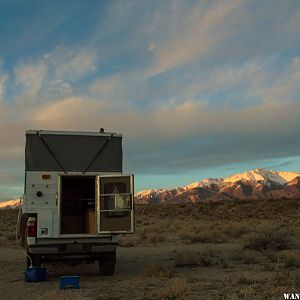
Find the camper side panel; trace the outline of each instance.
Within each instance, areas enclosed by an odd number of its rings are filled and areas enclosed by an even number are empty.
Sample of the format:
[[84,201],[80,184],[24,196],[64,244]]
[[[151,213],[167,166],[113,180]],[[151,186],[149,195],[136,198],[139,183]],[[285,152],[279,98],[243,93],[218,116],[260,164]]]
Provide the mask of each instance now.
[[59,218],[57,206],[58,188],[58,180],[59,172],[48,172],[26,171],[26,175],[25,192],[23,203],[23,213],[32,213],[37,214],[37,238],[53,238],[59,236]]

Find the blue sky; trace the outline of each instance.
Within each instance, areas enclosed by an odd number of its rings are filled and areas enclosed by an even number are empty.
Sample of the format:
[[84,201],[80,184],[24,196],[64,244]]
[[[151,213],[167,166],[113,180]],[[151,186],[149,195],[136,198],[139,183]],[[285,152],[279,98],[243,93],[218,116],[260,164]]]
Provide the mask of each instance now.
[[109,131],[115,131],[124,133],[124,167],[126,172],[136,173],[136,190],[182,185],[208,177],[224,177],[234,173],[260,167],[281,170],[300,171],[300,142],[298,135],[300,124],[300,2],[296,0],[280,1],[124,1],[25,1],[0,0],[0,200],[17,197],[22,193],[24,173],[24,131],[29,128],[40,129],[85,130],[96,131],[102,127]]

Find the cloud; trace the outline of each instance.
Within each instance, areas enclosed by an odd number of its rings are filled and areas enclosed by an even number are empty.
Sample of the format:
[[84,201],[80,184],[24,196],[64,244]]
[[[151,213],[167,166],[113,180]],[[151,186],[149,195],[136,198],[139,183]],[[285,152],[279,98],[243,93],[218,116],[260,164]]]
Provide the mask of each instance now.
[[[97,57],[96,52],[92,49],[61,47],[55,47],[50,51],[34,59],[32,58],[19,62],[10,74],[0,74],[0,96],[2,99],[6,98],[6,102],[14,102],[16,106],[33,107],[39,103],[44,103],[64,97],[73,96],[73,84],[78,84],[78,82],[94,71],[96,67]],[[9,93],[6,93],[5,89],[9,77]]]
[[112,97],[116,95],[116,91],[122,83],[122,79],[121,76],[117,75],[113,75],[108,77],[97,79],[92,82],[89,87],[89,91],[94,95],[98,95],[99,99],[103,97],[107,99],[111,99]]
[[[92,122],[97,122],[97,119],[101,116],[99,114],[105,108],[106,104],[100,102],[93,99],[74,97],[75,98],[68,98],[57,101],[52,103],[48,103],[44,105],[39,105],[29,114],[28,119],[31,119],[33,124],[40,127],[47,128],[57,128],[63,127],[67,128],[74,127],[80,128],[80,126],[88,127],[90,126],[83,125]],[[96,131],[98,128],[96,126]]]
[[200,1],[193,5],[187,2],[177,2],[173,5],[168,7],[168,12],[159,7],[153,17],[154,21],[149,25],[151,30],[147,31],[149,39],[148,45],[156,45],[148,50],[153,62],[145,72],[146,76],[160,75],[166,72],[187,67],[191,70],[198,67],[203,71],[225,63],[237,63],[250,58],[259,57],[265,59],[294,47],[299,47],[298,30],[300,23],[300,14],[299,3],[295,2],[286,5],[276,0],[271,9],[268,3],[254,1],[249,2],[234,0],[232,1]]
[[[57,128],[61,126],[66,127],[84,127],[104,124],[108,128],[122,128],[130,133],[134,137],[139,137],[145,136],[145,139],[153,138],[158,135],[162,138],[172,138],[176,137],[180,138],[185,135],[198,134],[215,134],[243,132],[268,132],[273,129],[279,130],[287,127],[290,123],[285,122],[286,117],[293,120],[298,108],[296,104],[285,105],[285,103],[273,105],[269,103],[234,110],[230,107],[224,107],[219,111],[212,110],[208,101],[200,100],[188,100],[178,103],[171,102],[167,105],[158,106],[144,112],[132,106],[121,110],[113,103],[104,100],[100,101],[95,98],[72,97],[49,103],[41,104],[26,112],[23,122],[31,126],[46,127],[51,125]],[[11,109],[11,115],[15,111]],[[171,120],[168,116],[172,116]]]
[[63,81],[63,80],[56,79],[51,81],[50,82],[49,92],[56,93],[57,93],[61,95],[66,94],[70,94],[68,93],[72,92],[72,88],[71,84]]
[[299,57],[294,57],[291,63],[286,66],[280,71],[277,77],[273,80],[272,84],[265,88],[261,89],[261,93],[258,95],[269,101],[273,103],[276,102],[286,101],[284,102],[291,101],[299,101],[300,85],[299,87],[300,77],[300,61]]
[[240,2],[235,0],[233,1],[221,1],[215,3],[205,11],[203,9],[205,5],[201,2],[193,8],[192,6],[184,19],[181,19],[180,10],[173,12],[179,14],[178,18],[175,22],[173,32],[162,41],[159,45],[152,49],[151,49],[154,54],[154,64],[147,73],[151,76],[167,71],[183,64],[193,62],[196,58],[198,59],[207,55],[216,44],[220,43],[226,36],[223,31],[224,23],[229,20],[236,11],[239,3]]
[[97,53],[94,51],[86,49],[82,49],[77,51],[70,49],[61,48],[63,49],[57,49],[55,53],[53,54],[52,59],[55,65],[55,75],[59,78],[64,78],[65,80],[69,80],[73,81],[79,79],[85,75],[95,70],[96,66],[97,58]]
[[[273,75],[274,62],[263,64],[258,60],[250,61],[238,66],[228,66],[218,69],[214,69],[201,80],[197,76],[189,85],[184,82],[175,84],[173,92],[182,91],[181,97],[190,94],[194,97],[183,99],[170,98],[159,90],[165,101],[153,102],[152,106],[142,109],[133,102],[125,101],[126,105],[122,105],[122,94],[125,99],[136,92],[132,87],[144,82],[143,89],[148,88],[143,78],[138,79],[134,74],[131,80],[125,80],[131,76],[126,73],[95,79],[89,86],[85,96],[80,94],[66,97],[61,93],[58,98],[44,102],[40,101],[28,107],[15,102],[1,104],[0,114],[4,114],[0,121],[0,137],[3,143],[0,152],[3,165],[21,165],[24,145],[24,130],[30,128],[46,129],[83,130],[97,131],[101,126],[110,131],[124,132],[127,164],[139,172],[148,172],[159,173],[166,169],[171,173],[181,169],[200,168],[204,165],[228,163],[234,161],[252,160],[259,157],[263,158],[273,155],[281,156],[294,154],[297,144],[293,137],[299,125],[298,116],[300,112],[298,101],[286,101],[297,92],[298,59],[294,58],[277,77]],[[244,99],[232,98],[233,103],[222,103],[216,108],[213,101],[209,100],[210,95],[227,92],[232,96],[239,87],[242,87]],[[281,85],[286,87],[286,93],[270,93]],[[251,98],[255,95],[260,101],[251,103]],[[262,142],[264,142],[264,152],[258,152]],[[203,93],[203,97],[195,97],[199,92]],[[137,99],[143,94],[138,92]],[[59,81],[55,83],[59,85],[64,81]],[[200,153],[205,162],[199,157]],[[20,117],[15,117],[18,112]],[[150,91],[144,90],[146,94]],[[244,104],[239,106],[239,102]]]
[[[299,47],[300,5],[297,1],[287,4],[276,0],[271,8],[268,2],[224,1],[175,1],[158,2],[122,1],[110,2],[100,8],[96,3],[92,5],[93,10],[81,11],[82,6],[77,4],[67,12],[55,17],[59,7],[54,5],[45,28],[34,28],[36,24],[31,24],[28,31],[16,42],[13,53],[5,57],[0,69],[0,171],[14,176],[24,168],[24,131],[28,129],[85,130],[97,131],[102,127],[109,131],[124,132],[125,167],[134,172],[147,174],[176,173],[212,166],[221,167],[225,164],[295,156],[300,146],[296,136],[299,126],[300,65],[297,51]],[[80,15],[85,17],[85,26],[74,25]],[[21,187],[21,180],[1,177],[4,181],[16,180]],[[35,14],[34,20],[43,20]],[[25,19],[18,26],[18,32]]]
[[47,73],[47,65],[41,61],[37,63],[32,63],[22,64],[15,69],[15,82],[18,89],[19,87],[19,95],[20,99],[24,98],[28,101],[30,99],[35,99],[40,93],[42,86],[44,80]]
[[2,102],[4,100],[6,85],[8,77],[6,74],[0,74],[0,102]]

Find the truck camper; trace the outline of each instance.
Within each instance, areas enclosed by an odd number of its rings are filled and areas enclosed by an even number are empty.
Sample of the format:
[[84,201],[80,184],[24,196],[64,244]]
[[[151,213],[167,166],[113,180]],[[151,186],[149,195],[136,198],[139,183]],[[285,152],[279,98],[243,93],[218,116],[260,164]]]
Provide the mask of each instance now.
[[134,175],[123,174],[122,167],[122,134],[101,131],[97,132],[48,131],[40,130],[27,130],[26,135],[25,160],[25,185],[22,203],[22,212],[19,219],[18,236],[27,250],[27,266],[39,267],[43,262],[54,260],[61,260],[75,264],[81,261],[91,262],[98,261],[100,275],[113,275],[115,269],[118,234],[129,234],[134,232]]

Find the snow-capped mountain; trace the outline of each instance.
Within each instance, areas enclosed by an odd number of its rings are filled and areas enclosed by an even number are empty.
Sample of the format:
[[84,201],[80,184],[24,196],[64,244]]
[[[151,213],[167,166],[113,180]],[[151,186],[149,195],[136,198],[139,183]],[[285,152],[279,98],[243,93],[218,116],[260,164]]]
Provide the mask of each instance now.
[[194,202],[209,200],[216,201],[220,200],[245,199],[271,199],[287,197],[288,198],[293,198],[300,197],[300,172],[279,172],[258,168],[260,169],[251,170],[247,172],[235,174],[223,179],[224,178],[209,178],[186,185],[182,187],[171,189],[155,189],[138,192],[135,197],[136,202],[141,204],[152,203],[171,203]]
[[278,172],[271,170],[271,171],[259,168],[259,169],[252,170],[247,172],[236,174],[228,177],[224,179],[224,182],[235,182],[241,180],[245,180],[252,181],[256,182],[263,181],[266,183],[274,183],[279,185],[283,185],[297,177],[300,176],[300,172]]
[[0,209],[7,209],[16,208],[20,206],[20,199],[15,199],[13,200],[9,200],[2,202],[0,202]]
[[190,189],[198,187],[207,187],[213,185],[211,184],[215,184],[218,185],[224,181],[224,179],[220,178],[206,178],[206,179],[192,183],[188,185],[184,186],[184,189]]

